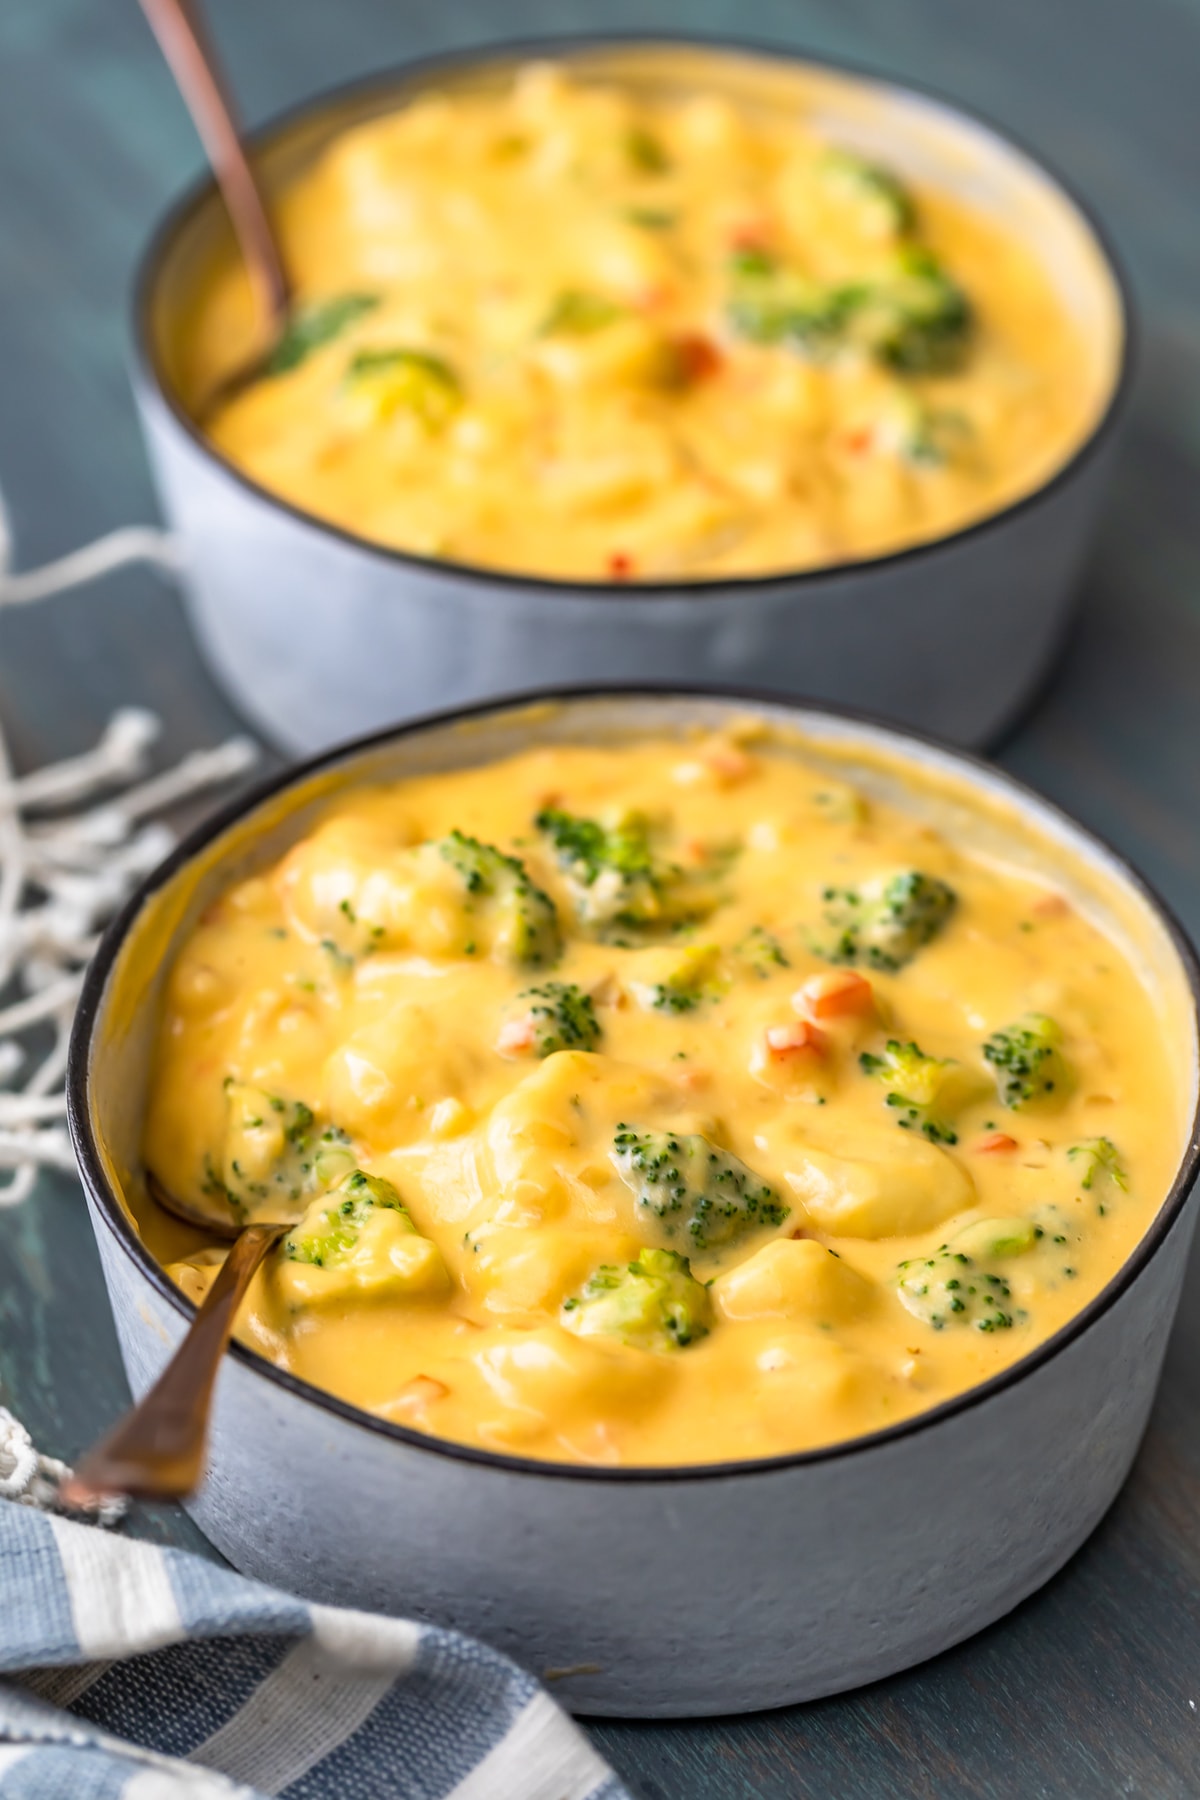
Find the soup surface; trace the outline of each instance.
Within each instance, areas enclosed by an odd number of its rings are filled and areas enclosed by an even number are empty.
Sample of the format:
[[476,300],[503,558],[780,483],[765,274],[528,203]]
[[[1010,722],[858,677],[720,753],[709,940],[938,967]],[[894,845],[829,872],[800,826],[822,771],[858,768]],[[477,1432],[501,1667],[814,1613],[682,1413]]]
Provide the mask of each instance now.
[[[534,64],[500,93],[434,92],[341,135],[283,195],[277,214],[299,310],[264,374],[205,417],[213,441],[241,470],[302,509],[384,545],[459,562],[568,579],[665,581],[806,568],[872,556],[956,529],[1040,484],[1086,434],[1102,401],[1094,368],[1044,269],[1016,235],[938,191],[913,190],[888,170],[816,135],[797,111],[743,111],[714,93],[659,101]],[[243,274],[228,270],[199,296],[181,381],[198,406],[248,354],[253,313]]]
[[[218,1213],[296,1221],[256,1283],[239,1328],[244,1340],[287,1369],[387,1419],[470,1444],[543,1458],[617,1464],[709,1462],[795,1451],[882,1428],[975,1385],[1032,1349],[1095,1295],[1128,1256],[1159,1207],[1175,1170],[1181,1133],[1158,1015],[1126,954],[1065,891],[1030,878],[1029,867],[942,838],[925,813],[864,795],[749,721],[720,734],[605,748],[569,746],[343,795],[277,865],[233,888],[207,910],[169,973],[145,1141],[146,1164],[177,1196]],[[150,1243],[193,1298],[210,1282],[223,1252],[158,1220],[144,1220]]]

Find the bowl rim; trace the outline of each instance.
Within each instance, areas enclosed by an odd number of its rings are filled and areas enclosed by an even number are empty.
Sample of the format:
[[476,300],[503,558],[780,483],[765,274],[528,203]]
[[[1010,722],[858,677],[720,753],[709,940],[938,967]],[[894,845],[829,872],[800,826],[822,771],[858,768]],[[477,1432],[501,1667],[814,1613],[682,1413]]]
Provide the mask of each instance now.
[[[1023,812],[1035,806],[1052,826],[1065,827],[1103,856],[1163,926],[1188,985],[1200,1045],[1200,960],[1184,928],[1150,882],[1114,846],[1034,788],[980,756],[870,712],[737,685],[601,682],[517,692],[418,716],[331,747],[253,784],[200,823],[142,882],[107,928],[85,975],[70,1040],[66,1086],[70,1135],[85,1188],[109,1232],[162,1299],[189,1323],[196,1309],[149,1251],[109,1181],[92,1117],[90,1067],[94,1036],[102,1014],[110,974],[131,929],[145,905],[215,839],[274,799],[322,772],[405,738],[471,720],[538,707],[601,699],[713,700],[744,708],[760,705],[797,715],[797,722],[831,720],[941,754],[971,783],[983,775]],[[892,1425],[828,1445],[767,1457],[692,1464],[599,1466],[539,1460],[445,1439],[385,1420],[289,1372],[241,1343],[232,1342],[226,1351],[251,1374],[265,1377],[296,1397],[357,1426],[413,1449],[510,1473],[572,1481],[678,1483],[773,1473],[857,1456],[932,1429],[1006,1392],[1073,1344],[1119,1300],[1169,1237],[1200,1174],[1200,1083],[1195,1108],[1177,1171],[1147,1231],[1103,1288],[1052,1335],[989,1379]]]
[[234,486],[300,525],[375,560],[434,579],[468,579],[494,590],[552,596],[559,602],[653,603],[790,595],[950,551],[1009,523],[1051,498],[1099,454],[1124,416],[1133,384],[1139,337],[1132,283],[1104,224],[1067,178],[1037,150],[983,112],[923,83],[893,78],[854,61],[734,35],[634,30],[547,34],[490,41],[467,47],[431,53],[333,85],[277,112],[245,135],[251,153],[265,148],[301,122],[356,97],[422,82],[441,73],[514,60],[562,57],[591,50],[692,50],[818,69],[938,107],[957,124],[970,126],[1025,163],[1073,209],[1092,237],[1114,289],[1118,307],[1119,351],[1106,402],[1087,432],[1045,479],[1000,507],[943,534],[878,554],[806,568],[690,580],[621,582],[551,577],[425,555],[383,544],[307,510],[256,481],[216,447],[186,409],[162,367],[150,325],[154,298],[165,258],[195,213],[213,198],[216,181],[204,170],[162,212],[136,264],[130,301],[133,379],[157,397],[194,449]]

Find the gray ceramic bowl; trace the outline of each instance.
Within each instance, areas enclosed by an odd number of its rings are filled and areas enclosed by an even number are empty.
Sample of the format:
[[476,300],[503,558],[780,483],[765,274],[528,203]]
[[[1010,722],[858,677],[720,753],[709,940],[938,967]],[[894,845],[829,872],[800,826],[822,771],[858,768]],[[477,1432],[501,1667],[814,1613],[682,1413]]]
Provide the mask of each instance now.
[[[806,738],[813,752],[881,749],[947,786],[931,815],[957,834],[983,831],[982,844],[1050,867],[1105,912],[1139,961],[1184,1075],[1189,1126],[1170,1191],[1141,1244],[1111,1283],[1053,1338],[989,1382],[895,1428],[824,1450],[724,1466],[617,1470],[547,1464],[453,1445],[377,1420],[235,1346],[218,1380],[209,1477],[189,1508],[212,1542],[240,1569],[312,1598],[410,1614],[463,1628],[501,1646],[539,1674],[565,1670],[554,1691],[576,1711],[634,1716],[728,1713],[805,1700],[881,1677],[940,1651],[1001,1616],[1050,1577],[1083,1542],[1117,1494],[1145,1429],[1197,1213],[1193,1187],[1200,1156],[1197,964],[1179,929],[1121,859],[1053,807],[996,770],[944,747],[850,715],[756,698],[755,710]],[[139,1190],[142,1112],[164,968],[208,901],[231,880],[276,857],[343,785],[454,767],[555,740],[606,742],[721,722],[747,709],[747,696],[631,692],[564,696],[558,705],[505,703],[419,722],[329,753],[229,808],[182,846],[145,885],[110,931],[88,974],[73,1038],[69,1082],[72,1129],[129,1379],[138,1394],[156,1377],[194,1310],[143,1246],[122,1196]],[[985,828],[972,823],[983,798],[1035,833],[1035,850],[998,816]],[[858,778],[878,792],[881,775],[865,766]]]
[[142,264],[135,309],[136,395],[164,510],[185,549],[184,582],[193,624],[212,667],[243,711],[277,743],[306,752],[419,711],[520,688],[586,679],[752,683],[868,708],[972,746],[992,742],[1028,703],[1063,636],[1074,587],[1102,493],[1129,374],[1129,297],[1095,226],[1058,180],[1004,136],[961,111],[911,89],[784,54],[678,41],[600,41],[530,44],[417,64],[309,103],[258,135],[257,156],[268,189],[279,189],[346,127],[389,110],[421,88],[495,86],[527,57],[551,54],[580,70],[646,90],[716,89],[751,107],[806,104],[829,136],[959,195],[1020,233],[1046,264],[1090,351],[1095,425],[1051,479],[1024,499],[947,537],[867,561],[807,572],[669,586],[594,584],[509,576],[388,550],[299,512],[237,472],[198,432],[182,403],[179,346],[198,281],[232,250],[226,216],[209,182],[186,194],[156,234]]

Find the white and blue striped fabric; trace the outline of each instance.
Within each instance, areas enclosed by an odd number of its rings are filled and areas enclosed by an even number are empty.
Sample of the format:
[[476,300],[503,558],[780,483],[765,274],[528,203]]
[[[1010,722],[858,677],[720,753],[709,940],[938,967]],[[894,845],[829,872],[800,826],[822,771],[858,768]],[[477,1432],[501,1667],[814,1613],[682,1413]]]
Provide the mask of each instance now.
[[0,1800],[252,1800],[281,1794],[291,1800],[630,1800],[627,1791],[545,1690],[507,1658],[468,1638],[415,1623],[306,1603],[191,1556],[0,1501]]

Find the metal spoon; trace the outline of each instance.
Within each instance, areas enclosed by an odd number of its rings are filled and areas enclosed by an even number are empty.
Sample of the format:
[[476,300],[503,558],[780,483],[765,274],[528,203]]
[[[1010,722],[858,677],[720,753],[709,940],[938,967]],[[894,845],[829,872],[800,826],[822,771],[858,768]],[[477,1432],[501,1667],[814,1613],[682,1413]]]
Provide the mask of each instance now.
[[198,132],[226,206],[266,326],[264,347],[245,366],[224,377],[200,410],[207,413],[216,402],[256,378],[287,328],[292,292],[260,182],[245,149],[228,89],[202,18],[198,0],[140,0],[145,13]]
[[147,1186],[157,1202],[176,1217],[233,1243],[226,1259],[170,1362],[153,1386],[84,1457],[59,1492],[65,1505],[79,1508],[116,1495],[149,1500],[179,1500],[191,1493],[202,1479],[214,1381],[240,1305],[259,1266],[291,1225],[287,1223],[256,1223],[241,1227],[231,1220],[201,1212],[167,1192],[151,1175]]

